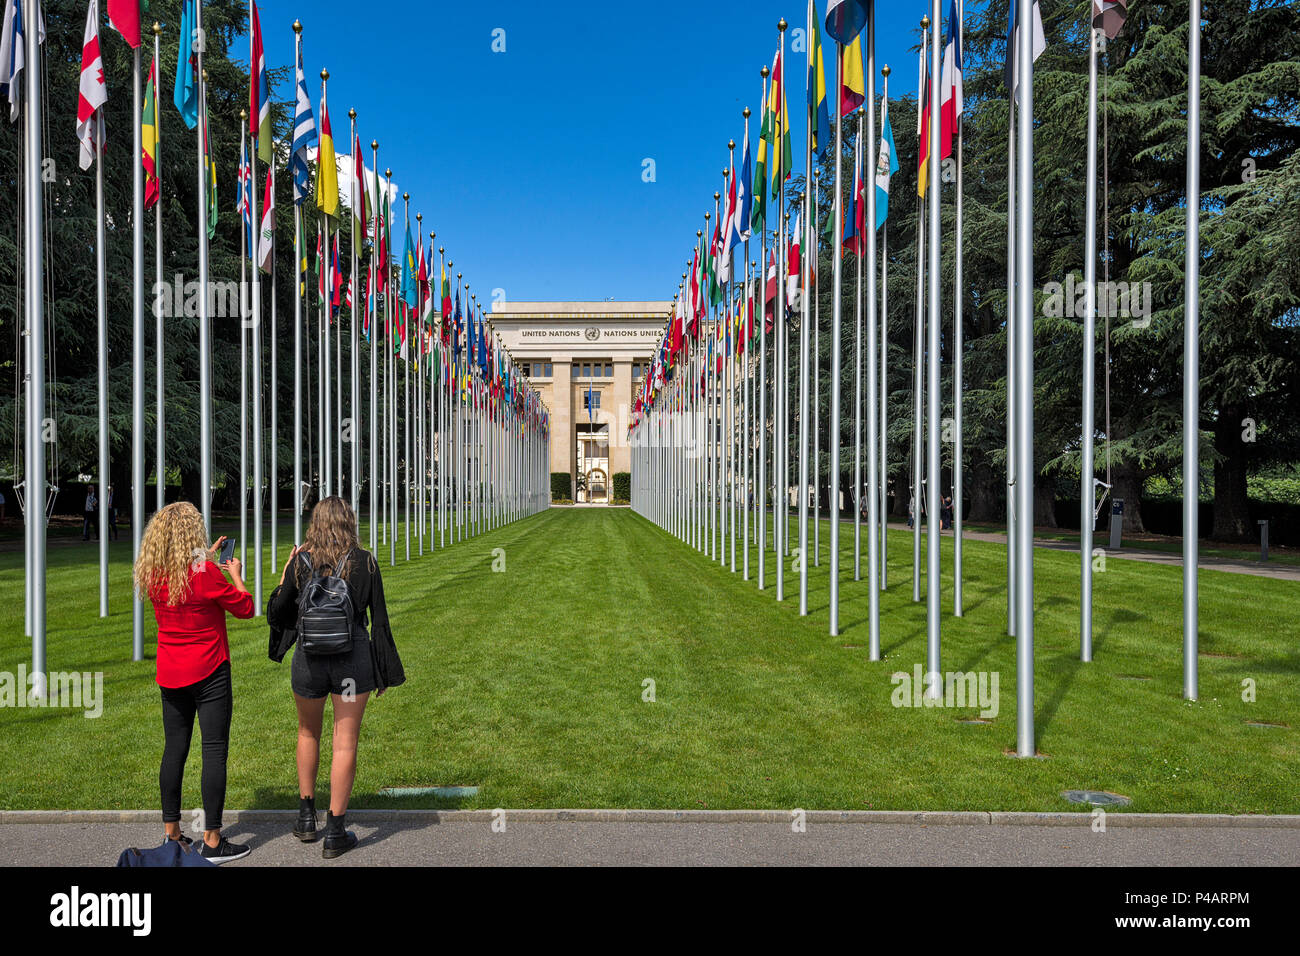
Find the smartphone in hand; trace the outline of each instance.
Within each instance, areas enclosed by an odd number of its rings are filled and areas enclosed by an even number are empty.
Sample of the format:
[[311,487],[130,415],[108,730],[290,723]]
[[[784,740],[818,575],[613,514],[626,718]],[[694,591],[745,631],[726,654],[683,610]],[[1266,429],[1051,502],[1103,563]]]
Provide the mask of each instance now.
[[227,538],[220,549],[216,562],[219,566],[223,565],[234,557],[235,541],[233,538]]

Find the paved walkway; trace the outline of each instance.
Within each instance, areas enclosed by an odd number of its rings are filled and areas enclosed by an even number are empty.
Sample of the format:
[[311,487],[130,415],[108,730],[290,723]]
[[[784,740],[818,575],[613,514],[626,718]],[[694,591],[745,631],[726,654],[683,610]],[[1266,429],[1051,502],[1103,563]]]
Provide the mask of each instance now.
[[[390,813],[359,811],[349,815],[348,824],[361,840],[357,848],[329,865],[359,866],[554,865],[695,865],[1228,866],[1300,866],[1300,818],[1256,818],[1241,826],[1242,818],[1149,817],[1137,826],[1110,813],[1105,832],[1093,832],[1091,814],[896,814],[897,822],[867,822],[865,818],[828,812],[808,814],[803,833],[793,830],[789,811],[704,814],[631,813],[576,811],[576,819],[563,819],[564,812],[503,811],[494,830],[492,811],[445,813],[411,811],[404,817]],[[160,822],[0,823],[0,864],[9,865],[111,866],[123,848],[161,842]],[[319,844],[304,845],[290,835],[293,813],[261,810],[227,822],[227,837],[252,845],[252,855],[229,866],[324,865]]]

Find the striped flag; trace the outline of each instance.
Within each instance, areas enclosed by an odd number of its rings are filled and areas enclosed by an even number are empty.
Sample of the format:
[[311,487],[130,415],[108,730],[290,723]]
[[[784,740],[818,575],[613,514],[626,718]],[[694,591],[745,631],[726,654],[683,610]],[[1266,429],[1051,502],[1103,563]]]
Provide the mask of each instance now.
[[863,0],[828,0],[826,23],[827,32],[840,46],[844,46],[860,33],[866,23],[866,9]]
[[145,184],[144,205],[145,209],[151,209],[160,199],[160,173],[157,163],[157,154],[159,141],[157,63],[156,58],[151,61],[144,101],[142,120],[142,151],[141,160],[144,170]]
[[107,101],[107,91],[99,44],[98,13],[98,0],[90,0],[84,36],[78,101],[77,134],[80,144],[80,167],[84,170],[89,168],[97,154],[101,154],[104,146],[104,117],[103,108]]
[[841,117],[848,116],[865,102],[865,84],[862,55],[861,36],[858,35],[846,46],[841,49],[839,60],[839,80],[841,88]]
[[[1019,78],[1018,73],[1019,60],[1018,53],[1019,36],[1018,21],[1018,0],[1011,0],[1007,48],[1007,59],[1004,71],[1004,83],[1013,93],[1018,101]],[[1034,0],[1032,8],[1032,58],[1035,62],[1046,48],[1046,42],[1038,0]]]
[[299,41],[296,52],[296,98],[294,131],[289,162],[293,183],[295,205],[301,205],[307,195],[310,177],[309,160],[309,150],[317,141],[316,126],[302,66],[301,42]]
[[[7,96],[11,109],[11,122],[18,119],[22,97],[22,72],[25,61],[25,45],[23,7],[21,0],[5,0],[3,26],[0,30],[0,95]],[[46,39],[45,18],[42,10],[38,42],[43,45]]]
[[268,273],[272,272],[272,261],[274,249],[274,163],[268,166],[265,184],[265,192],[259,236],[257,259],[262,271]]
[[810,39],[807,88],[809,110],[813,120],[810,130],[812,150],[822,155],[830,145],[832,138],[829,119],[825,72],[820,32],[820,25],[814,0],[809,0],[809,19],[812,25],[812,31]]
[[948,158],[952,155],[958,120],[963,114],[962,62],[960,19],[956,0],[951,0],[947,38],[942,60],[940,122],[941,158]]
[[265,163],[271,163],[273,144],[271,130],[269,85],[257,7],[254,2],[251,6],[251,26],[249,136],[257,145],[257,157]]
[[251,215],[251,172],[247,150],[247,142],[241,140],[241,153],[237,179],[238,192],[236,206],[236,211],[241,217],[244,227],[244,233],[246,244],[245,254],[252,258],[253,241]]
[[360,250],[364,242],[366,226],[371,214],[368,205],[368,192],[365,186],[365,167],[358,135],[354,134],[354,142],[352,147],[353,159],[353,173],[350,184],[349,203],[352,215],[352,243],[354,250]]
[[882,135],[875,180],[876,198],[876,229],[881,228],[886,221],[888,213],[889,187],[892,174],[900,170],[888,110],[887,100],[882,97]]

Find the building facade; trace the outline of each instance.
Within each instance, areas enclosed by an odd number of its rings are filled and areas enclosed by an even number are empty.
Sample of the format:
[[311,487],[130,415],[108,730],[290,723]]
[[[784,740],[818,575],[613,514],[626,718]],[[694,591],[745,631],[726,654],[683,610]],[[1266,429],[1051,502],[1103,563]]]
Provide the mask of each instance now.
[[673,303],[654,302],[495,302],[489,320],[499,339],[541,397],[550,412],[550,471],[569,473],[576,501],[605,504],[613,500],[613,474],[630,471],[628,428],[635,395],[665,329]]

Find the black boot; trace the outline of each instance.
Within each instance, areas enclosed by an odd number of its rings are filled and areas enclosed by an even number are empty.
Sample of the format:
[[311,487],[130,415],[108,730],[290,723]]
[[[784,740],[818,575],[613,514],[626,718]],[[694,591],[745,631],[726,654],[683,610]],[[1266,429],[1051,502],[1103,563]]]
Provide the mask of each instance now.
[[318,838],[316,812],[314,804],[314,798],[300,798],[300,804],[298,818],[293,830],[293,835],[303,842],[313,842]]
[[323,851],[323,859],[334,859],[356,846],[358,840],[354,832],[344,830],[346,814],[335,817],[327,810],[326,828]]

